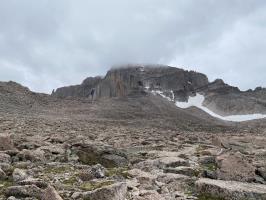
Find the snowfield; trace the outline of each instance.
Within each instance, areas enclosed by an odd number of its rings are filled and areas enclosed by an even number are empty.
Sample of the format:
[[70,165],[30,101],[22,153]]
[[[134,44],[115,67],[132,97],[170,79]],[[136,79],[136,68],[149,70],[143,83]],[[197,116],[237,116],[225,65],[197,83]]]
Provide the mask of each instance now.
[[[248,121],[257,119],[261,119],[266,118],[266,115],[264,114],[254,114],[240,115],[222,116],[214,112],[208,108],[202,105],[205,99],[204,95],[196,94],[197,95],[193,97],[189,97],[188,102],[175,102],[175,105],[180,108],[184,108],[182,109],[188,108],[194,106],[202,110],[207,113],[213,117],[226,121],[239,122]],[[158,94],[163,97],[169,100],[169,101],[173,101],[174,98],[166,97],[163,93],[162,91],[152,91],[153,94]]]

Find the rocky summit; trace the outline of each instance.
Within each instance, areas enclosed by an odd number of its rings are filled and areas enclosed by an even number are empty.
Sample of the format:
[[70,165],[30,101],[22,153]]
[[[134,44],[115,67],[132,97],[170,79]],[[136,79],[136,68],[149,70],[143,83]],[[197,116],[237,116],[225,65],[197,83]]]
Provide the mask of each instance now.
[[[151,65],[132,65],[113,68],[103,77],[88,77],[79,85],[57,88],[51,95],[36,93],[15,82],[0,82],[0,200],[38,200],[65,200],[175,200],[266,200],[266,125],[264,115],[266,111],[266,89],[259,87],[254,90],[242,91],[225,83],[220,79],[210,82],[205,74],[167,66]],[[227,116],[246,116],[247,114],[261,117],[237,122],[222,119]],[[203,102],[195,102],[200,94]]]

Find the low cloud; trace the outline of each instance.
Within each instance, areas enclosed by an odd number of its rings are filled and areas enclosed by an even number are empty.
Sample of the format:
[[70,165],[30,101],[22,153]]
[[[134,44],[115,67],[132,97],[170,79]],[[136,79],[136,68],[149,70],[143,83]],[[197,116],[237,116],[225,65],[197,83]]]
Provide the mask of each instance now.
[[19,82],[35,91],[44,92],[49,92],[53,89],[61,86],[80,83],[86,76],[104,75],[111,66],[122,63],[141,63],[168,64],[178,67],[196,70],[207,74],[211,79],[222,78],[227,82],[242,89],[253,88],[257,86],[266,86],[265,60],[266,48],[266,2],[262,0],[226,0],[222,1],[206,0],[180,0],[176,1],[168,0],[137,0],[133,1],[117,0],[111,1],[101,0],[93,1],[79,0],[75,1],[67,0],[41,0],[37,1],[31,0],[22,1],[16,0],[0,1],[0,80],[6,81],[11,80]]

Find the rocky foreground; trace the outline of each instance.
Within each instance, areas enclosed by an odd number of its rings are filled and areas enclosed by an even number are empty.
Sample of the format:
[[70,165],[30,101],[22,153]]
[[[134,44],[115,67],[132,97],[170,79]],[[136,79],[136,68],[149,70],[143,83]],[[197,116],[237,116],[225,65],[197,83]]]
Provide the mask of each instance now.
[[[16,134],[0,134],[0,199],[59,199],[122,200],[126,199],[130,200],[197,199],[266,199],[266,138],[262,136],[248,136],[244,134],[228,135],[197,132],[193,133],[154,129],[137,129],[121,126],[112,128],[108,125],[101,126],[95,122],[87,125],[86,130],[82,127],[73,125],[68,122],[51,122],[38,120],[21,120],[19,125],[16,120],[5,120],[1,119],[1,129],[9,133],[16,132]],[[69,132],[63,131],[62,127],[64,123],[66,128]]]
[[[139,120],[126,120],[119,118],[114,120],[114,116],[105,115],[101,112],[94,116],[89,115],[104,106],[99,102],[86,102],[81,107],[83,112],[77,111],[78,105],[72,100],[73,107],[68,103],[59,110],[45,109],[33,115],[17,110],[17,113],[3,114],[0,119],[0,199],[56,199],[125,200],[150,200],[221,199],[266,199],[266,137],[262,130],[256,133],[246,129],[236,132],[231,128],[215,128],[206,124],[196,128],[192,122],[188,127],[178,128],[166,123],[156,126],[157,118],[147,120],[146,116]],[[85,104],[88,110],[84,111]]]

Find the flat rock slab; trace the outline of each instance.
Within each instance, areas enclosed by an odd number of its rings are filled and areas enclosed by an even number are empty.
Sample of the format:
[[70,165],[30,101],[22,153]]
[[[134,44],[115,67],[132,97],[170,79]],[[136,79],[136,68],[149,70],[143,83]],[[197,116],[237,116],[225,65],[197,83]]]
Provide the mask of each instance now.
[[202,195],[217,198],[221,198],[227,200],[266,200],[266,185],[250,183],[239,182],[235,181],[227,181],[208,179],[203,178],[196,181],[196,183],[197,191]]
[[157,159],[157,160],[159,164],[160,167],[161,165],[161,168],[168,167],[174,167],[183,166],[187,166],[189,165],[188,161],[178,157],[165,157],[161,158]]
[[126,183],[117,183],[109,186],[103,187],[90,192],[87,192],[83,194],[83,199],[88,200],[124,200],[126,199],[127,187]]

